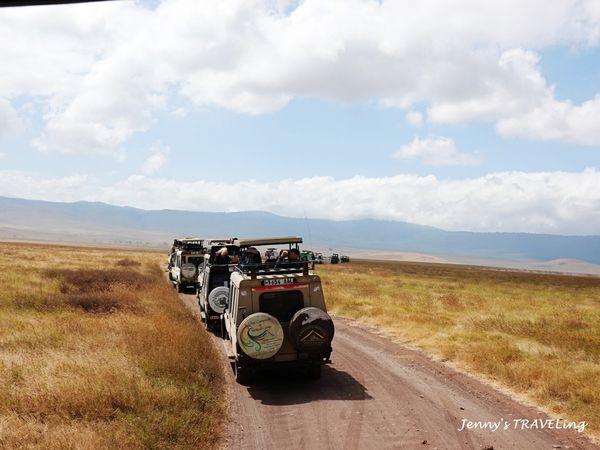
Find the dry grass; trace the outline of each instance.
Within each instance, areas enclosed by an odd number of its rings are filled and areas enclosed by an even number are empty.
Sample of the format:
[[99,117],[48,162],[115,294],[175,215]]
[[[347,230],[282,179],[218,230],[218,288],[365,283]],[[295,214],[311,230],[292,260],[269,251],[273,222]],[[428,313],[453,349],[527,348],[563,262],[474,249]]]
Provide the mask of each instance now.
[[488,270],[480,268],[418,263],[353,262],[347,265],[321,266],[318,270],[323,279],[329,308],[338,315],[355,318],[386,329],[402,340],[441,358],[452,361],[470,371],[493,379],[563,417],[588,421],[591,435],[600,436],[600,278]]
[[224,380],[217,356],[206,334],[186,310],[168,284],[158,266],[164,255],[150,252],[0,243],[0,448],[57,448],[212,448],[220,442],[224,410],[223,399]]

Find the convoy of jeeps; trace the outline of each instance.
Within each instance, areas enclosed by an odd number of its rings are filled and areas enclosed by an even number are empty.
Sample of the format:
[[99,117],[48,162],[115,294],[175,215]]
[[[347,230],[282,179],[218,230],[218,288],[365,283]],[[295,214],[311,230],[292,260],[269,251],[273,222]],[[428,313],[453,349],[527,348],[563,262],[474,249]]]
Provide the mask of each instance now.
[[258,371],[265,368],[289,365],[305,370],[310,378],[319,379],[323,364],[330,363],[331,343],[334,336],[334,324],[327,312],[320,276],[313,274],[314,264],[323,263],[324,259],[321,254],[300,250],[301,237],[279,237],[275,238],[245,239],[229,238],[213,239],[193,238],[175,239],[168,260],[169,278],[180,293],[189,290],[196,293],[201,319],[207,329],[222,337],[234,370],[236,381],[243,384],[249,383]]

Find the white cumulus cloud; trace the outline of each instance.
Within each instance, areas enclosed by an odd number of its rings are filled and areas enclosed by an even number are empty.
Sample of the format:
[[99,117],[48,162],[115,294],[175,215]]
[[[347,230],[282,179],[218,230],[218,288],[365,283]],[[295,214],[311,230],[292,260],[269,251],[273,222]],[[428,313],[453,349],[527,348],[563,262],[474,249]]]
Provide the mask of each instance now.
[[474,153],[466,153],[459,151],[453,139],[445,137],[430,136],[426,138],[415,137],[410,143],[404,145],[394,153],[394,157],[400,159],[417,159],[421,160],[423,164],[432,166],[471,165],[476,165],[480,164],[482,159],[480,154]]
[[578,106],[568,101],[558,101],[550,99],[534,109],[526,112],[522,115],[508,118],[499,121],[496,126],[498,132],[504,136],[512,136],[538,140],[558,140],[581,145],[595,146],[600,145],[600,94]]
[[151,151],[151,152],[144,162],[141,168],[142,173],[147,175],[151,175],[156,173],[166,164],[168,160],[168,155],[171,150],[167,147],[159,145],[155,145]]
[[[600,16],[597,0],[545,0],[490,2],[445,2],[426,0],[415,3],[366,0],[306,0],[302,2],[275,2],[267,0],[233,0],[225,2],[190,0],[165,0],[153,10],[129,1],[61,7],[19,8],[0,10],[0,59],[3,63],[0,97],[12,100],[24,95],[39,99],[46,129],[33,142],[40,150],[70,153],[114,153],[131,137],[152,127],[158,111],[179,111],[175,99],[181,97],[200,107],[221,107],[248,114],[260,114],[278,110],[296,98],[320,99],[344,103],[371,102],[408,111],[417,104],[425,106],[428,121],[453,124],[483,119],[496,124],[501,135],[573,142],[584,145],[600,145],[600,139],[592,130],[600,128],[596,98],[578,105],[557,100],[539,67],[539,51],[549,46],[594,47],[600,42]],[[420,122],[414,114],[407,119]]]

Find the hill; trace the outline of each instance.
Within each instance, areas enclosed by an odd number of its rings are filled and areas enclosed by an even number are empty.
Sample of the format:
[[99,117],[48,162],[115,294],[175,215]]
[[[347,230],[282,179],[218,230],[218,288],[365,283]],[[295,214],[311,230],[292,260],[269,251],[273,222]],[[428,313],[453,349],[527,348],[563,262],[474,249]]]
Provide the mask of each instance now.
[[175,235],[222,236],[303,235],[308,244],[314,247],[425,253],[446,257],[509,260],[534,260],[541,261],[574,259],[600,265],[600,236],[574,236],[522,233],[491,233],[451,231],[403,222],[367,219],[340,221],[286,217],[259,211],[235,212],[201,212],[170,210],[145,210],[93,202],[63,203],[0,197],[0,235],[6,238],[29,239],[36,237],[48,240],[166,246]]

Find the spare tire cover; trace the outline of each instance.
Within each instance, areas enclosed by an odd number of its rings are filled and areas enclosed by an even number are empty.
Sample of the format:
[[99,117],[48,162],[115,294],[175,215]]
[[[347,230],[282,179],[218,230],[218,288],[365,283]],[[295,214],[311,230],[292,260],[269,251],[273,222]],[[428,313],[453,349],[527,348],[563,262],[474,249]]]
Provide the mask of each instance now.
[[196,273],[196,268],[194,264],[190,263],[184,263],[181,268],[181,272],[184,277],[188,278],[192,278]]
[[213,311],[219,314],[223,313],[227,307],[229,294],[229,288],[224,286],[220,286],[213,289],[210,293],[208,297],[208,302]]
[[295,313],[290,322],[289,333],[292,343],[299,352],[307,352],[313,354],[326,354],[330,349],[330,345],[334,335],[334,326],[331,317],[323,310],[313,307],[308,307],[300,310]]
[[283,330],[278,320],[274,317],[266,313],[258,312],[247,317],[241,322],[237,332],[238,343],[243,352],[247,355],[255,359],[266,359],[275,355],[279,350],[283,344],[284,336]]

